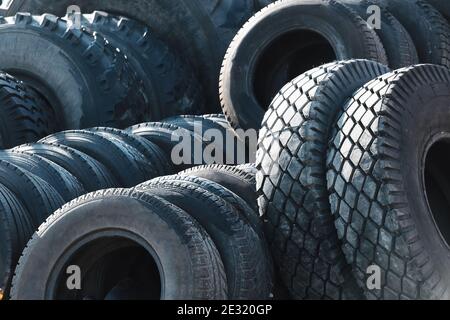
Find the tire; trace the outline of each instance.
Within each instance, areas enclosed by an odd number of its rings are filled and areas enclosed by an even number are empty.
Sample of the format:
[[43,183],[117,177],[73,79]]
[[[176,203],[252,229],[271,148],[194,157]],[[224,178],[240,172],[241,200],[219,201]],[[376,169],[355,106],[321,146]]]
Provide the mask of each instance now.
[[152,106],[150,117],[146,120],[158,121],[166,117],[184,114],[205,113],[205,104],[203,96],[203,89],[196,78],[193,71],[175,55],[171,51],[162,41],[158,40],[146,26],[136,21],[102,12],[97,11],[92,14],[81,15],[81,24],[92,32],[99,32],[115,47],[119,48],[127,57],[132,67],[143,81],[144,90],[149,100],[148,106]]
[[10,285],[14,270],[20,255],[21,250],[25,247],[28,238],[34,231],[28,213],[21,202],[16,198],[12,192],[3,186],[0,186],[0,292],[4,300],[9,297]]
[[[448,102],[450,98],[450,72],[447,68],[433,65],[420,65],[398,70],[380,77],[361,88],[345,106],[336,124],[334,134],[329,146],[328,159],[328,184],[332,211],[335,216],[338,235],[342,242],[342,248],[360,285],[365,288],[366,296],[370,299],[450,299],[450,293],[448,231],[447,227],[448,188],[445,184],[448,176],[448,140],[450,129]],[[366,284],[367,270],[370,265],[377,265],[381,271],[381,290],[369,290]]]
[[[207,147],[209,143],[203,140],[203,137],[189,130],[167,123],[144,123],[129,128],[128,132],[132,134],[143,138],[155,144],[162,149],[167,159],[171,159],[172,164],[175,172],[178,172],[190,168],[195,165],[197,160],[193,150],[200,147],[202,151]],[[173,158],[172,152],[177,145],[185,139],[191,141],[191,151],[188,155],[182,154],[183,161],[178,161]]]
[[142,171],[147,172],[145,176],[159,176],[171,174],[174,170],[169,160],[157,145],[141,137],[129,133],[125,131],[112,128],[93,128],[87,130],[92,132],[97,133],[111,140],[116,139],[130,151],[133,151],[132,154],[139,155],[140,160],[136,159],[136,163],[143,163]]
[[[301,2],[294,0],[276,1],[262,10],[247,22],[234,39],[228,50],[223,63],[220,80],[220,97],[222,108],[230,124],[235,128],[259,130],[264,114],[272,99],[282,86],[300,74],[317,65],[330,61],[354,58],[367,58],[387,64],[387,58],[382,44],[375,32],[368,27],[365,21],[348,8],[334,0]],[[315,57],[305,55],[306,48]],[[324,55],[316,55],[320,51]]]
[[32,221],[34,230],[53,212],[64,204],[64,201],[58,192],[45,181],[38,177],[16,166],[2,160],[0,160],[0,184],[9,189],[18,199],[23,204],[30,215],[30,221]]
[[118,139],[114,139],[109,135],[106,137],[102,134],[85,130],[80,130],[76,131],[67,131],[51,135],[41,140],[40,143],[57,144],[61,144],[85,153],[104,165],[111,173],[116,181],[120,183],[120,187],[131,187],[149,179],[154,178],[153,173],[157,172],[154,165],[148,162],[143,155],[138,152]]
[[256,175],[258,171],[255,164],[251,163],[253,164],[245,164],[236,166],[236,168],[245,172],[255,177],[256,179]]
[[391,0],[387,2],[388,4],[388,9],[402,24],[408,31],[412,38],[418,51],[420,63],[431,63],[450,67],[450,25],[439,12],[426,2],[422,0],[413,0],[409,1],[397,0]]
[[206,166],[195,167],[179,173],[179,175],[200,177],[214,182],[224,187],[243,198],[254,211],[258,213],[257,197],[255,192],[256,186],[255,176],[237,168],[238,167],[219,165],[204,165]]
[[[12,300],[34,300],[53,299],[58,300],[99,299],[149,299],[186,300],[227,299],[227,289],[223,265],[213,242],[200,225],[185,212],[159,198],[133,190],[107,190],[81,197],[59,210],[43,224],[28,245],[19,261],[11,292]],[[66,290],[65,266],[76,264],[84,271],[82,281],[82,290]],[[132,270],[133,277],[126,281],[126,270]],[[64,279],[56,283],[50,280],[59,275]],[[159,289],[155,284],[156,281],[163,284]],[[131,284],[135,285],[131,293],[129,288]]]
[[448,1],[436,0],[428,0],[426,1],[430,4],[435,8],[446,18],[447,22],[449,22],[450,24],[450,3],[446,2]]
[[[379,6],[381,18],[381,25],[379,29],[374,29],[383,44],[384,48],[385,48],[390,68],[396,69],[413,65],[420,63],[417,50],[411,37],[408,32],[398,20],[383,6]],[[367,13],[370,6],[381,4],[380,0],[341,0],[344,4],[348,6],[361,16],[366,22],[373,13]],[[382,4],[386,0],[382,0]]]
[[378,63],[366,60],[351,60],[327,64],[307,72],[295,79],[284,87],[267,112],[260,134],[257,161],[257,192],[260,196],[258,200],[261,215],[267,220],[266,233],[277,265],[284,282],[293,297],[297,299],[359,299],[362,295],[341,250],[334,225],[328,200],[326,174],[326,155],[327,145],[335,118],[344,104],[352,95],[354,91],[369,81],[389,71],[388,68]]
[[4,149],[11,148],[24,143],[33,142],[57,130],[56,122],[56,117],[53,110],[49,107],[47,103],[36,94],[33,89],[29,88],[24,84],[8,74],[0,72],[0,148]]
[[94,2],[87,0],[62,0],[58,1],[48,0],[17,0],[8,11],[8,17],[19,12],[30,12],[34,14],[52,13],[58,16],[64,16],[69,5],[78,5],[83,12],[92,12],[96,10],[112,13],[133,19],[147,25],[155,35],[176,52],[180,52],[197,73],[199,81],[205,89],[206,103],[212,112],[220,109],[217,94],[217,86],[220,64],[228,44],[221,40],[214,23],[208,13],[199,1],[185,0],[175,2],[171,1],[151,0],[98,0]]
[[71,174],[66,170],[58,165],[50,161],[39,156],[15,151],[5,151],[0,154],[0,159],[15,165],[28,172],[40,178],[50,184],[61,196],[66,203],[86,193],[80,182],[78,181],[76,177]]
[[267,283],[267,276],[268,272],[263,244],[259,242],[259,237],[250,224],[242,219],[238,211],[224,200],[205,190],[194,185],[180,177],[173,179],[169,177],[164,177],[139,185],[136,189],[162,198],[187,212],[200,223],[213,240],[223,261],[228,283],[228,298],[234,300],[246,300],[269,299],[271,292],[271,284]]
[[[19,12],[15,17],[0,19],[0,38],[2,44],[16,43],[15,47],[8,45],[0,45],[0,64],[5,71],[22,80],[39,92],[62,118],[64,128],[76,129],[100,125],[116,127],[123,127],[147,120],[146,116],[152,106],[146,104],[147,99],[140,85],[140,81],[130,67],[124,55],[111,46],[99,35],[95,36],[83,30],[70,28],[65,21],[52,15],[34,16]],[[55,66],[49,69],[49,65]]]
[[12,151],[22,152],[31,155],[37,155],[62,167],[79,180],[87,192],[91,192],[99,190],[111,188],[120,186],[119,184],[105,166],[90,156],[75,149],[61,145],[38,143],[22,145]]
[[[184,116],[173,117],[163,120],[163,122],[187,129],[202,137],[208,142],[208,146],[203,151],[203,163],[209,164],[219,164],[236,165],[248,162],[252,156],[251,151],[246,146],[245,142],[234,132],[233,128],[226,123],[220,115],[210,115],[202,116],[182,115]],[[201,165],[202,163],[196,162],[197,165]]]

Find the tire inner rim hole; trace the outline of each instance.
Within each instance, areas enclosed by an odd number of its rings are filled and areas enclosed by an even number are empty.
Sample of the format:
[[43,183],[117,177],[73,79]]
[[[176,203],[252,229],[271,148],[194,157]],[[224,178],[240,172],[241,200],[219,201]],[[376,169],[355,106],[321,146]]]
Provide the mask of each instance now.
[[450,249],[450,169],[449,165],[450,161],[450,138],[444,138],[434,143],[428,151],[425,162],[425,168],[424,175],[426,194],[431,211],[436,225],[440,232],[441,236]]
[[314,68],[337,59],[334,49],[328,40],[318,33],[307,30],[295,30],[287,33],[279,37],[268,46],[264,50],[257,62],[253,80],[253,88],[255,96],[259,104],[266,110],[278,92],[290,81],[307,71]]
[[[161,278],[157,263],[149,252],[143,247],[132,240],[120,237],[103,237],[95,240],[81,247],[68,261],[58,279],[55,294],[55,299],[60,300],[158,300],[161,296]],[[69,266],[78,266],[81,272],[81,290],[69,290],[66,271]]]

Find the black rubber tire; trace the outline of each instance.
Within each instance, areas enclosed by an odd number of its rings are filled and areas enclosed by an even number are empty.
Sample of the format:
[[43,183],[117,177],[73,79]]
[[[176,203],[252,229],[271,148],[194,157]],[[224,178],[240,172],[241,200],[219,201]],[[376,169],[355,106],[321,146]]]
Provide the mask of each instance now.
[[[411,37],[408,32],[398,20],[387,10],[385,6],[378,6],[380,9],[381,21],[381,25],[380,29],[374,29],[384,46],[388,60],[390,69],[396,69],[413,65],[420,63],[417,50]],[[380,4],[380,0],[339,0],[343,3],[348,6],[360,15],[364,20],[368,21],[368,19],[372,13],[367,12],[370,6]],[[382,0],[381,4],[387,0]]]
[[257,175],[257,191],[260,196],[258,200],[261,215],[267,219],[266,233],[277,265],[284,282],[293,297],[297,299],[358,299],[362,296],[341,249],[334,225],[334,221],[328,201],[326,174],[326,157],[327,145],[335,118],[344,104],[352,95],[354,91],[369,81],[389,71],[387,67],[375,62],[366,60],[350,60],[332,63],[311,70],[300,76],[284,87],[266,114],[258,145],[257,167],[259,171]]
[[11,148],[24,143],[34,142],[47,135],[57,131],[57,118],[54,112],[45,101],[38,96],[33,89],[29,88],[23,83],[6,73],[0,72],[0,149]]
[[[387,64],[387,58],[382,44],[375,32],[369,28],[366,22],[355,13],[335,0],[314,0],[305,2],[294,0],[282,0],[269,5],[248,21],[236,36],[228,50],[223,63],[220,80],[220,98],[222,108],[230,124],[235,128],[259,130],[264,114],[272,99],[282,86],[300,74],[322,63],[353,58],[365,58]],[[308,51],[311,55],[306,57],[303,53]],[[318,55],[319,50],[324,55]]]
[[115,47],[119,48],[127,57],[134,70],[139,74],[139,78],[143,80],[143,86],[151,107],[151,113],[147,120],[157,121],[167,117],[183,114],[200,114],[205,112],[205,103],[202,88],[193,72],[186,63],[182,62],[162,41],[158,40],[146,26],[136,21],[102,12],[97,11],[92,14],[81,15],[81,24],[90,31],[100,33]]
[[61,115],[64,129],[77,129],[100,125],[116,127],[124,127],[147,120],[146,116],[151,107],[146,103],[147,99],[141,87],[139,78],[131,69],[125,56],[110,45],[98,34],[94,36],[86,31],[69,27],[66,21],[52,15],[34,16],[24,13],[19,13],[13,17],[0,19],[0,64],[5,71],[22,80],[39,92],[49,103],[58,115]]
[[23,152],[32,155],[36,155],[48,160],[60,166],[69,172],[81,182],[85,190],[89,192],[116,187],[119,187],[119,184],[105,166],[90,156],[77,150],[66,146],[54,144],[35,143],[33,144],[22,145],[14,149],[14,151]]
[[[219,164],[236,165],[248,162],[252,157],[249,150],[246,145],[227,122],[223,120],[222,115],[209,115],[203,116],[183,115],[181,116],[173,117],[163,120],[163,122],[175,125],[191,131],[200,136],[208,142],[208,146],[205,147],[203,155],[208,154],[214,154],[213,159],[203,159],[204,163],[211,164]],[[201,165],[202,163],[195,162],[196,165]],[[221,155],[217,156],[219,152]]]
[[114,178],[120,185],[120,187],[132,187],[142,182],[155,177],[152,173],[157,172],[152,164],[147,161],[144,156],[129,146],[118,139],[112,139],[111,136],[106,137],[102,134],[85,130],[80,130],[76,131],[67,131],[51,135],[41,140],[40,143],[59,144],[64,145],[85,153],[104,165],[110,171]]
[[258,213],[257,196],[255,191],[256,189],[256,184],[255,175],[250,174],[234,166],[216,165],[206,165],[192,168],[179,173],[179,175],[188,176],[194,176],[206,179],[217,183],[243,198],[254,211]]
[[[448,104],[450,97],[450,71],[444,67],[433,65],[418,65],[389,73],[372,81],[356,92],[346,105],[337,122],[328,153],[328,182],[331,208],[336,220],[336,226],[347,260],[353,267],[353,272],[369,299],[450,299],[450,279],[448,271],[450,252],[448,244],[448,220],[442,220],[448,217],[449,200],[448,176],[448,138],[450,134],[450,115]],[[369,290],[366,285],[368,268],[371,264],[381,268],[381,290]],[[432,149],[440,142],[443,149]]]
[[244,164],[236,166],[236,168],[245,172],[255,177],[256,179],[256,175],[258,171],[256,167],[256,164],[252,163],[248,163],[250,164]]
[[[226,299],[227,293],[226,278],[221,260],[216,248],[209,236],[199,224],[184,211],[159,198],[134,190],[115,190],[103,191],[81,197],[59,210],[43,224],[28,245],[19,261],[11,292],[12,299],[21,300],[66,299],[82,299],[88,297],[92,299],[104,299],[106,294],[99,289],[92,292],[57,290],[58,285],[50,285],[52,278],[59,275],[66,276],[64,265],[79,264],[88,256],[81,268],[87,266],[86,274],[105,253],[112,252],[107,246],[98,247],[93,240],[101,238],[111,247],[112,243],[106,240],[108,236],[129,239],[152,255],[157,262],[162,285],[161,299],[176,300],[187,300]],[[94,288],[101,288],[102,279],[96,279]],[[82,288],[92,288],[86,281]],[[65,279],[61,283],[65,289]],[[77,255],[69,254],[75,250]],[[111,231],[105,233],[105,228]]]
[[414,42],[419,55],[420,63],[431,63],[450,67],[450,25],[439,12],[424,0],[388,0],[388,9],[402,24],[408,31]]
[[[252,0],[239,1],[223,0],[210,11],[209,1],[189,0],[172,1],[166,0],[97,0],[93,2],[89,0],[15,0],[7,15],[11,16],[19,12],[31,12],[35,14],[51,13],[63,17],[70,5],[78,5],[84,13],[99,10],[131,18],[146,24],[157,37],[163,41],[176,52],[180,52],[198,73],[198,78],[205,89],[206,102],[209,110],[215,112],[220,109],[217,94],[218,77],[220,70],[220,65],[229,42],[227,35],[234,31],[227,32],[227,30],[237,30],[240,26],[240,21],[244,22],[246,17],[250,17],[254,12],[233,12],[236,8],[242,9],[243,3],[247,11]],[[239,23],[231,20],[236,17],[241,17]]]
[[51,185],[61,196],[66,203],[86,193],[83,187],[76,177],[60,166],[44,158],[37,155],[20,152],[16,150],[4,151],[0,153],[0,160],[5,161],[17,166],[26,171],[37,176]]
[[132,154],[139,155],[139,159],[134,160],[139,164],[143,164],[142,171],[147,172],[146,176],[151,176],[156,177],[173,173],[174,171],[169,158],[165,156],[164,151],[155,144],[142,137],[134,135],[126,131],[112,128],[102,128],[98,127],[89,129],[87,130],[93,132],[100,134],[109,139],[117,139],[122,145],[126,146],[128,151]]
[[267,283],[268,265],[264,249],[266,244],[261,243],[258,235],[250,224],[240,214],[235,208],[219,197],[196,185],[191,183],[188,178],[178,176],[173,178],[169,176],[152,180],[137,187],[136,189],[162,198],[187,212],[200,223],[215,243],[222,259],[227,277],[228,289],[228,298],[234,300],[252,300],[269,299],[271,292],[271,283]]
[[192,151],[188,156],[189,160],[178,163],[177,161],[173,161],[172,152],[177,145],[184,139],[191,141],[191,150],[195,150],[196,146],[200,146],[203,151],[209,143],[204,141],[202,137],[189,130],[167,123],[144,123],[129,128],[127,131],[132,134],[146,139],[155,144],[162,150],[167,158],[172,160],[171,163],[175,172],[178,172],[190,168],[196,164],[196,158],[194,153]]
[[38,177],[16,166],[4,161],[0,160],[0,183],[12,192],[26,208],[30,215],[30,220],[33,224],[33,228],[37,228],[47,217],[64,204],[64,201],[58,192],[45,181]]
[[34,229],[30,220],[29,214],[22,203],[15,197],[13,193],[4,186],[0,185],[0,290],[4,299],[9,298],[9,293],[10,285],[14,270],[20,255],[21,251],[25,246]]
[[429,3],[441,13],[447,20],[450,24],[450,4],[448,1],[442,0],[425,0]]

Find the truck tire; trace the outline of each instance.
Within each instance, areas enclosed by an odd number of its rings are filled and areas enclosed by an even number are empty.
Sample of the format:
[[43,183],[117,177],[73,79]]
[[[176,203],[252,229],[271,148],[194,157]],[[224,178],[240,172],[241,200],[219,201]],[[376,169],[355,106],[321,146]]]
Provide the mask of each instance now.
[[48,106],[47,102],[42,99],[35,93],[33,89],[29,88],[23,83],[6,73],[0,72],[0,148],[4,149],[11,148],[24,143],[34,142],[47,135],[57,131],[58,127],[56,126],[57,120],[54,110]]
[[369,81],[389,71],[387,67],[375,62],[366,60],[351,60],[327,64],[309,71],[295,79],[284,87],[266,114],[258,146],[257,166],[259,170],[257,177],[257,193],[261,195],[258,200],[261,215],[267,220],[267,237],[284,282],[293,297],[299,299],[358,299],[362,296],[341,249],[335,229],[327,194],[326,167],[327,145],[335,118],[346,101],[352,96],[353,92]]
[[29,154],[16,151],[18,150],[6,151],[0,153],[0,159],[15,165],[28,172],[40,178],[48,183],[56,190],[57,190],[66,203],[86,193],[83,187],[76,177],[71,174],[63,168],[56,164],[48,160],[37,155]]
[[[87,130],[104,136],[106,138],[113,139],[117,139],[121,144],[127,146],[128,151],[133,150],[135,154],[141,154],[140,160],[136,160],[137,163],[144,163],[142,170],[147,171],[146,175],[151,176],[159,176],[171,174],[174,171],[170,162],[170,158],[167,158],[161,149],[155,144],[141,137],[131,134],[126,131],[112,128],[102,128],[98,127],[89,129]],[[148,163],[152,163],[149,167]]]
[[118,181],[121,187],[132,187],[142,182],[155,177],[149,172],[157,172],[154,164],[147,162],[143,155],[120,141],[115,139],[110,139],[110,136],[106,137],[98,133],[85,130],[79,130],[77,131],[68,131],[54,134],[45,138],[40,141],[41,143],[60,144],[73,148],[87,154],[104,165],[111,173],[117,182]]
[[0,292],[2,293],[3,299],[7,299],[9,296],[10,285],[14,270],[20,255],[21,249],[26,245],[27,239],[34,231],[28,213],[21,202],[15,197],[13,193],[3,186],[0,186]]
[[192,168],[179,173],[179,175],[186,176],[193,176],[203,178],[217,183],[243,198],[254,211],[258,213],[257,196],[255,191],[256,189],[256,185],[255,176],[237,168],[237,167],[221,165],[206,165]]
[[288,82],[297,76],[315,66],[331,61],[355,58],[363,58],[378,61],[384,64],[388,63],[383,45],[374,31],[369,28],[364,20],[347,7],[334,0],[316,0],[305,2],[293,0],[281,0],[268,6],[251,18],[235,37],[226,54],[222,68],[220,82],[220,97],[222,108],[231,125],[235,128],[259,130],[265,112],[275,94]]
[[427,0],[428,4],[429,3],[441,13],[446,19],[450,24],[450,4],[448,1],[436,0]]
[[267,266],[264,245],[259,242],[259,237],[250,224],[240,216],[239,212],[224,200],[205,190],[184,180],[181,176],[173,180],[169,177],[163,177],[140,185],[136,189],[162,198],[185,211],[201,224],[214,242],[223,261],[228,283],[228,298],[234,300],[256,300],[269,299],[271,292],[271,284],[267,283]]
[[[375,28],[375,31],[379,37],[386,51],[390,69],[396,69],[412,65],[418,64],[419,60],[418,53],[413,41],[407,30],[403,26],[389,11],[385,6],[377,6],[380,8],[381,24],[379,29]],[[383,0],[359,0],[340,0],[345,4],[358,13],[366,22],[374,12],[368,11],[371,6],[387,2]]]
[[425,1],[421,0],[413,0],[409,1],[397,0],[387,0],[388,9],[402,24],[408,31],[414,42],[419,55],[420,63],[431,63],[450,67],[450,25],[440,13],[433,7]]
[[24,13],[19,13],[13,17],[0,19],[0,64],[5,71],[25,82],[40,93],[62,119],[64,129],[76,129],[100,125],[122,127],[146,120],[146,116],[152,106],[146,104],[147,99],[140,85],[140,80],[131,69],[124,55],[111,46],[99,35],[94,36],[86,31],[69,27],[66,21],[49,14],[34,16]]
[[166,117],[184,114],[205,113],[205,106],[203,89],[200,85],[193,72],[186,63],[182,62],[164,43],[155,37],[152,31],[144,25],[136,21],[102,12],[97,11],[92,14],[81,15],[81,24],[92,32],[98,32],[106,38],[113,46],[118,48],[126,55],[132,66],[142,80],[145,92],[150,101],[151,113],[147,120],[158,121]]
[[82,184],[84,189],[88,192],[111,188],[120,186],[119,184],[105,166],[93,158],[84,153],[72,148],[62,145],[38,143],[22,145],[12,150],[32,155],[36,155],[48,160],[60,166],[76,177]]
[[[98,192],[81,197],[60,209],[43,224],[28,245],[19,261],[11,292],[12,299],[19,300],[81,300],[126,299],[198,300],[227,299],[226,277],[220,257],[214,244],[202,227],[184,211],[159,198],[133,190],[120,190],[116,189]],[[66,269],[68,265],[78,265],[83,271],[82,290],[68,290],[66,284]],[[60,281],[50,281],[54,278]]]
[[197,72],[198,78],[205,90],[206,103],[212,110],[216,111],[220,109],[217,94],[217,87],[220,65],[228,43],[220,38],[219,31],[211,17],[201,2],[197,0],[183,0],[179,1],[157,0],[98,0],[94,2],[90,0],[16,0],[8,11],[8,17],[19,12],[30,12],[34,14],[52,13],[58,16],[64,16],[67,12],[67,8],[72,5],[78,5],[83,12],[91,12],[98,10],[115,14],[136,20],[147,25],[157,37],[166,43],[175,52],[180,52]]
[[29,213],[34,228],[36,228],[53,212],[64,204],[64,201],[58,192],[46,182],[40,178],[10,163],[0,160],[0,183],[11,191],[25,207]]
[[[353,99],[349,100],[337,121],[328,154],[328,174],[329,200],[336,219],[336,227],[348,262],[352,265],[355,276],[369,299],[450,299],[450,280],[447,267],[449,263],[448,168],[450,126],[448,102],[450,98],[450,71],[445,67],[433,65],[419,65],[398,70],[375,79],[356,92]],[[368,266],[377,266],[381,272],[381,289],[369,290],[366,286]],[[357,97],[367,97],[364,101]]]

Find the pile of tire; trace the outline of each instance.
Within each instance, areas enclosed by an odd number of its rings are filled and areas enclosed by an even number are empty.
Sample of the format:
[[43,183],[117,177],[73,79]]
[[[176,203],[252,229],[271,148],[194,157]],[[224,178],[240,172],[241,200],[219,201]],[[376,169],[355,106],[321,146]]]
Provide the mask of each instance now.
[[283,281],[294,299],[450,299],[450,280],[448,273],[450,240],[449,199],[449,172],[446,165],[450,152],[450,70],[446,67],[428,64],[407,67],[391,72],[384,66],[376,62],[365,60],[351,60],[327,64],[304,73],[284,87],[273,102],[265,116],[260,134],[257,159],[257,184],[260,213],[266,221],[266,232],[276,264]]
[[203,114],[206,110],[203,90],[193,70],[163,42],[154,36],[148,27],[135,21],[102,12],[96,12],[80,16],[81,28],[76,28],[67,17],[61,18],[48,14],[34,16],[28,13],[21,13],[0,20],[0,68],[10,75],[0,75],[0,112],[6,116],[1,118],[1,147],[7,148],[35,141],[47,135],[61,130],[89,128],[95,126],[104,126],[122,128],[138,123],[150,121],[159,121],[164,118],[182,114]]
[[234,128],[253,129],[259,130],[264,114],[273,98],[285,84],[304,72],[325,63],[349,59],[366,59],[376,61],[395,69],[421,63],[429,63],[450,67],[450,25],[444,16],[449,16],[450,4],[444,0],[435,0],[429,1],[437,7],[435,8],[425,0],[281,0],[268,5],[249,20],[236,35],[225,56],[220,76],[220,98],[223,111]]
[[[222,142],[203,139],[205,130],[231,131],[223,115],[208,115],[206,116],[182,116],[171,118],[161,123],[146,123],[131,127],[127,130],[99,127],[90,129],[65,131],[48,136],[36,143],[21,145],[13,149],[0,151],[0,293],[7,298],[14,268],[23,248],[33,233],[54,211],[70,201],[90,192],[112,188],[129,188],[153,178],[170,174],[202,164],[202,159],[198,160],[192,153],[186,162],[172,163],[172,150],[180,141],[189,147],[183,152],[190,152],[191,143],[197,147],[215,149],[217,153],[221,152]],[[180,136],[187,140],[181,141]]]
[[[112,189],[89,194],[66,205],[51,216],[39,229],[27,246],[18,264],[12,286],[11,294],[13,299],[62,299],[87,300],[140,299],[193,299],[197,300],[224,299],[270,299],[272,292],[272,271],[271,260],[258,214],[254,190],[256,169],[250,165],[235,167],[217,166],[197,167],[175,175],[152,180],[131,189]],[[69,275],[65,272],[69,266],[79,266],[83,276],[81,290],[69,290],[66,284]]]

